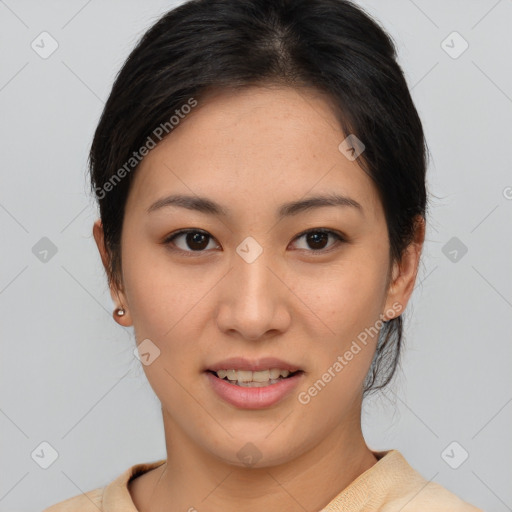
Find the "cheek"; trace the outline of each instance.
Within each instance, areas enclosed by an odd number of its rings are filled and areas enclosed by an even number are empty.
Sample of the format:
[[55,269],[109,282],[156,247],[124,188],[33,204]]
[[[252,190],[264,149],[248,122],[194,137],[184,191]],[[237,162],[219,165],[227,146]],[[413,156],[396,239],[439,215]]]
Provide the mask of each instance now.
[[[332,280],[325,288],[325,293],[313,297],[316,302],[311,309],[319,308],[322,319],[330,329],[325,336],[317,337],[314,355],[310,360],[311,370],[307,385],[299,390],[302,394],[301,404],[307,403],[308,421],[321,415],[326,423],[323,427],[328,428],[339,423],[348,410],[352,410],[353,401],[359,396],[374,355],[380,327],[379,316],[381,310],[379,273],[367,265],[361,265],[360,269],[364,274],[356,272],[360,265],[353,265],[354,273],[344,272],[336,281]],[[310,428],[316,428],[313,421]]]
[[385,281],[383,277],[385,270],[377,261],[369,259],[360,258],[345,261],[339,266],[333,266],[329,271],[329,277],[324,280],[321,288],[318,293],[314,295],[315,307],[325,315],[325,321],[335,332],[349,334],[366,327],[368,323],[374,323],[381,311],[384,293]]
[[202,279],[172,263],[170,258],[166,254],[165,248],[157,247],[153,244],[143,243],[131,244],[127,238],[123,255],[123,276],[127,299],[136,332],[145,337],[165,338],[169,336],[177,329],[182,329],[184,324],[182,320],[195,305],[199,303],[204,293],[204,289],[208,284],[208,279]]
[[126,293],[132,318],[135,337],[138,344],[147,339],[151,341],[150,347],[154,354],[159,354],[150,364],[142,366],[146,376],[157,397],[164,403],[171,401],[179,408],[185,407],[189,398],[180,384],[190,378],[189,373],[198,362],[195,340],[199,339],[200,325],[196,316],[203,314],[201,297],[205,295],[204,282],[195,280],[192,287],[189,278],[169,264],[162,262],[160,258],[143,258],[143,251],[135,257],[126,257],[123,270],[125,278]]
[[[337,403],[354,396],[367,373],[373,357],[382,323],[379,316],[382,312],[383,297],[385,284],[384,274],[385,270],[381,263],[371,258],[362,256],[345,260],[343,264],[329,269],[329,280],[321,280],[322,286],[316,294],[310,295],[311,307],[329,328],[321,330],[326,333],[317,342],[316,356],[311,360],[313,368],[311,378],[313,382],[320,380],[317,387],[322,390],[315,401],[321,409],[331,400]],[[342,409],[333,408],[333,413]]]

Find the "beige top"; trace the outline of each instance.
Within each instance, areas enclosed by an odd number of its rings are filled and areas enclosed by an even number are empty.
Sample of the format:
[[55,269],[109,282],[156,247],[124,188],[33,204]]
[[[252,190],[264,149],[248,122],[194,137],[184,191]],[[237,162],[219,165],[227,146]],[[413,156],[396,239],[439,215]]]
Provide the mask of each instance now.
[[[484,512],[465,502],[439,484],[425,480],[419,473],[410,466],[398,450],[373,452],[378,460],[373,466],[364,472],[327,504],[320,512]],[[138,512],[134,504],[128,489],[128,482],[139,475],[163,464],[165,459],[156,462],[137,464],[129,468],[108,485],[65,500],[46,509],[42,512]]]

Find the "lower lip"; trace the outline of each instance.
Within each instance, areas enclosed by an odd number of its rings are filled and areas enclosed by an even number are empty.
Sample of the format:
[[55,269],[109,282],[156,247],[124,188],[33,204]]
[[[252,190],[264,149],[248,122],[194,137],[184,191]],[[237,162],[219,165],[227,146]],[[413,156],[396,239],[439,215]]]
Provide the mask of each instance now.
[[222,399],[238,408],[247,409],[263,409],[271,406],[279,402],[292,392],[297,386],[304,373],[298,373],[279,382],[271,385],[260,387],[245,387],[232,384],[223,379],[219,378],[211,372],[205,372],[213,389]]

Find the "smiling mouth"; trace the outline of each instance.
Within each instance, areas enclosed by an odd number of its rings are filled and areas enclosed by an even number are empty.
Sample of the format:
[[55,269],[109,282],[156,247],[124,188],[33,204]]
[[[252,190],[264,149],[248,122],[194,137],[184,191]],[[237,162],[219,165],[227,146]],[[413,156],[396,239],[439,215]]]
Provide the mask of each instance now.
[[236,386],[247,387],[263,387],[273,385],[303,372],[300,370],[293,372],[283,369],[274,368],[272,369],[257,371],[253,371],[229,369],[216,371],[208,370],[208,372],[213,374],[218,378]]

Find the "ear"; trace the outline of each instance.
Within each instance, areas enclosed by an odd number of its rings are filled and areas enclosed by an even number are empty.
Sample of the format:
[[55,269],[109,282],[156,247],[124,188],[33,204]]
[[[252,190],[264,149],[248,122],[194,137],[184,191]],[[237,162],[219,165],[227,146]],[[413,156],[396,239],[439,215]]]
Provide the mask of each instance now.
[[101,218],[95,221],[93,228],[93,235],[100,254],[101,258],[109,283],[110,293],[113,301],[116,305],[116,309],[119,307],[125,309],[125,314],[122,316],[117,316],[114,311],[113,316],[116,322],[126,327],[132,325],[132,323],[127,301],[123,291],[117,288],[115,284],[111,279],[110,270],[110,259],[105,246],[104,233]]
[[393,267],[383,314],[386,321],[398,316],[404,311],[413,291],[418,270],[420,258],[425,238],[425,219],[420,215],[415,218],[415,231],[413,240],[404,252],[400,262],[394,262]]

